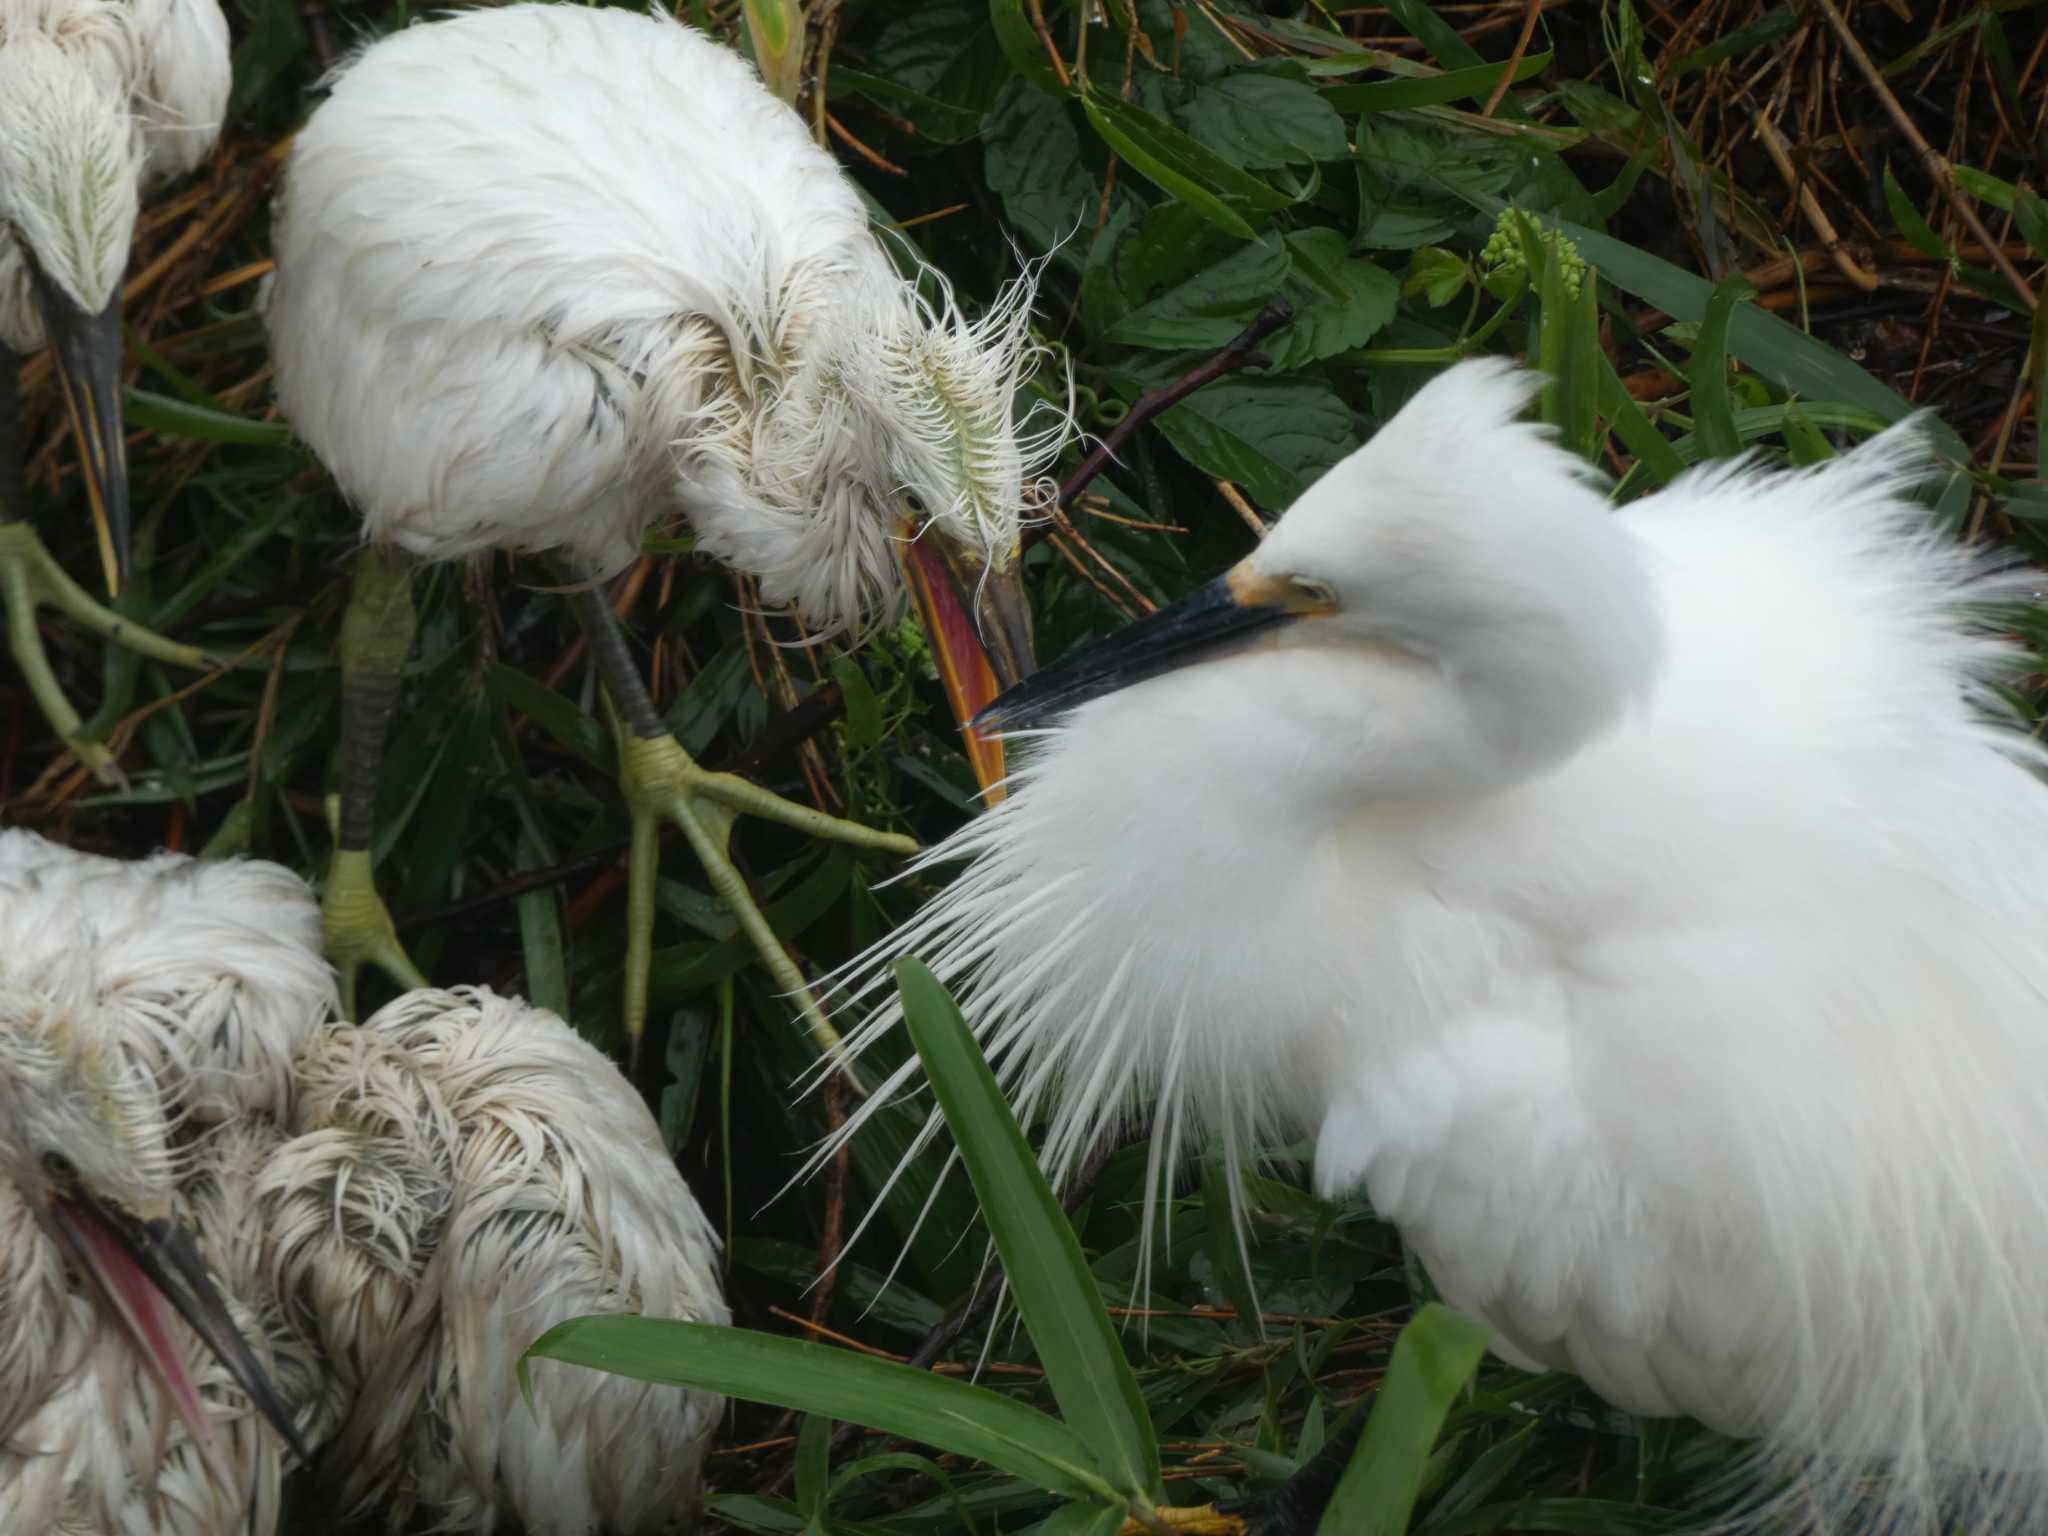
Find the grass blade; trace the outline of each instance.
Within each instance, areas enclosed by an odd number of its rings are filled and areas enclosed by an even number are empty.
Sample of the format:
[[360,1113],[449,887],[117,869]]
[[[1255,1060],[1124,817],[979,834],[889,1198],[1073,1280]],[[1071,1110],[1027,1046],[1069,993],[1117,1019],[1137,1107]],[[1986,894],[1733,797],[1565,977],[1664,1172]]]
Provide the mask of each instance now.
[[1402,1331],[1363,1436],[1318,1526],[1318,1536],[1397,1536],[1407,1530],[1432,1448],[1452,1402],[1478,1365],[1492,1331],[1438,1303],[1426,1305]]
[[1689,381],[1697,434],[1705,452],[1712,458],[1734,457],[1742,450],[1733,419],[1734,406],[1727,387],[1727,336],[1737,306],[1755,293],[1739,276],[1723,280],[1711,293],[1692,356]]
[[518,1367],[523,1392],[531,1395],[530,1360],[551,1359],[644,1381],[721,1393],[834,1419],[852,1421],[988,1463],[1067,1497],[1112,1500],[1090,1449],[1073,1430],[1027,1404],[966,1382],[821,1344],[725,1326],[629,1316],[571,1318],[549,1330],[527,1350]]
[[1130,1499],[1156,1500],[1160,1487],[1158,1447],[1144,1402],[1076,1239],[957,1006],[933,975],[915,959],[904,958],[894,964],[908,1028],[956,1142],[1001,1256],[1010,1286],[1066,1422],[1090,1446],[1117,1491]]

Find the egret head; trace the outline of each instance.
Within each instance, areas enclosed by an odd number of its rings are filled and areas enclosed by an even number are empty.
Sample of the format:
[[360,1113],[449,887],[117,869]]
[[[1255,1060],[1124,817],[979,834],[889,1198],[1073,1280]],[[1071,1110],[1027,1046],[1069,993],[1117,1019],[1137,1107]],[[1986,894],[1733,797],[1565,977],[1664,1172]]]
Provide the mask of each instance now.
[[211,1421],[184,1362],[164,1304],[170,1302],[301,1456],[307,1456],[295,1427],[209,1277],[192,1236],[174,1222],[175,1178],[171,1134],[156,1090],[92,1024],[85,1004],[64,1003],[12,981],[0,980],[0,1176],[14,1183],[43,1229],[91,1288],[228,1487],[234,1484],[217,1448]]
[[78,443],[110,588],[117,588],[127,562],[128,507],[118,388],[121,355],[120,288],[138,211],[138,184],[147,158],[143,128],[130,109],[128,82],[136,77],[139,46],[132,8],[99,0],[19,0],[0,14],[0,240],[11,248],[0,267],[0,281],[29,290],[0,297],[0,344],[24,353],[48,342]]
[[1199,592],[1148,619],[1080,649],[1007,694],[982,716],[985,725],[1024,726],[1099,697],[1193,665],[1260,650],[1296,654],[1304,688],[1270,687],[1280,674],[1263,672],[1257,686],[1268,708],[1297,707],[1335,758],[1384,771],[1388,754],[1415,749],[1412,777],[1417,790],[1477,789],[1537,771],[1592,737],[1650,689],[1661,660],[1661,630],[1640,548],[1612,519],[1590,471],[1533,424],[1515,421],[1539,381],[1499,361],[1466,362],[1431,381],[1373,439],[1318,480],[1248,557]]
[[[936,302],[913,290],[901,326],[872,357],[875,373],[868,390],[882,484],[894,493],[893,521],[904,579],[926,630],[950,701],[963,728],[1004,689],[1020,683],[1035,667],[1029,607],[1021,580],[1021,535],[1026,520],[1051,514],[1058,492],[1049,472],[1074,431],[1070,398],[1064,407],[1041,400],[1020,411],[1018,402],[1049,351],[1033,339],[1030,326],[1038,269],[1031,266],[976,320],[964,316],[942,274],[927,272]],[[983,788],[999,799],[1004,772],[1000,741],[966,729],[968,752]]]

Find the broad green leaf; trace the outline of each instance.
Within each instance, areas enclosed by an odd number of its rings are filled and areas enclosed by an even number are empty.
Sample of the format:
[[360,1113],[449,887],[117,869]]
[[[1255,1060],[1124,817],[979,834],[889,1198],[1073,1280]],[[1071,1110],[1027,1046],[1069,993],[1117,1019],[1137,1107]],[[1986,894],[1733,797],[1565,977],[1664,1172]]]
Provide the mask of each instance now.
[[1166,349],[1221,347],[1239,333],[1257,312],[1282,286],[1292,266],[1288,246],[1275,234],[1255,243],[1243,246],[1214,265],[1194,273],[1178,285],[1126,313],[1107,333],[1106,340],[1121,344]]
[[1401,1333],[1363,1435],[1317,1527],[1319,1536],[1398,1536],[1407,1531],[1414,1502],[1422,1486],[1431,1451],[1449,1408],[1477,1367],[1492,1331],[1435,1302],[1424,1306]]
[[795,1502],[807,1519],[810,1529],[822,1532],[829,1494],[830,1445],[832,1426],[831,1419],[808,1413],[802,1419],[799,1426],[795,1466]]
[[[974,137],[1011,70],[984,0],[922,0],[918,6],[903,7],[869,49],[857,81],[866,93],[891,95],[924,136],[940,144],[959,144]],[[839,80],[844,67],[835,61],[830,76]]]
[[1440,308],[1463,292],[1472,279],[1472,269],[1465,259],[1454,252],[1440,247],[1423,247],[1413,252],[1400,289],[1404,297],[1422,297],[1431,308]]
[[956,1004],[929,971],[915,959],[893,962],[907,1026],[980,1202],[1018,1308],[1068,1427],[1089,1444],[1112,1487],[1127,1498],[1156,1499],[1160,1488],[1158,1449],[1142,1396],[1076,1238]]
[[1117,1536],[1127,1522],[1127,1506],[1121,1503],[1109,1505],[1077,1502],[1066,1506],[1033,1529],[1034,1536]]
[[531,1361],[554,1360],[648,1382],[712,1392],[868,1426],[996,1466],[1064,1496],[1108,1501],[1114,1497],[1087,1442],[1061,1422],[1014,1398],[963,1381],[839,1348],[728,1326],[632,1316],[589,1316],[570,1319],[548,1330],[522,1356],[517,1370],[524,1394],[547,1390],[532,1381]]
[[1609,359],[1602,353],[1599,357],[1599,408],[1625,446],[1655,485],[1667,484],[1683,472],[1685,465],[1627,390]]
[[[525,892],[517,901],[525,979],[524,992],[533,1003],[565,1018],[570,1012],[566,944],[559,906],[559,893],[552,888]],[[546,868],[554,860],[521,829],[519,869],[524,872]]]
[[1366,344],[1394,317],[1399,301],[1399,279],[1378,263],[1348,254],[1342,235],[1333,229],[1315,228],[1289,234],[1284,241],[1293,264],[1283,291],[1295,307],[1295,322],[1264,344],[1277,374]]
[[1080,136],[1065,101],[1013,80],[999,96],[983,127],[984,170],[990,188],[1002,198],[1009,225],[1041,250],[1050,250],[1091,223],[1100,199],[1099,181],[1083,161]]
[[1303,81],[1263,72],[1241,71],[1201,86],[1178,118],[1191,136],[1237,167],[1254,170],[1346,158],[1350,152],[1343,121],[1322,94]]
[[1808,466],[1824,462],[1834,456],[1833,449],[1797,404],[1788,402],[1784,409],[1784,422],[1783,429],[1791,459],[1797,465]]
[[[1324,89],[1323,98],[1340,113],[1369,113],[1470,99],[1482,101],[1489,96],[1508,67],[1504,62],[1467,67],[1426,76],[1351,84]],[[1513,75],[1515,83],[1534,76],[1548,67],[1552,56],[1547,52],[1523,57]]]
[[1304,378],[1278,380],[1229,378],[1203,388],[1156,419],[1155,425],[1181,455],[1209,475],[1234,482],[1269,511],[1284,511],[1324,471],[1358,445],[1352,413],[1342,400],[1323,385]]

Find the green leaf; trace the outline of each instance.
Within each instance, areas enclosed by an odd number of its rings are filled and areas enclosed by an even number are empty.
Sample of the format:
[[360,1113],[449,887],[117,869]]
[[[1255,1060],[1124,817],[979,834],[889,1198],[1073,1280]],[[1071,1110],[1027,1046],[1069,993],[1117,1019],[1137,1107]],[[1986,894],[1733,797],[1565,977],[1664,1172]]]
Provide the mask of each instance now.
[[990,188],[1000,196],[1010,225],[1043,250],[1053,249],[1091,219],[1100,197],[1099,181],[1083,161],[1081,139],[1066,102],[1013,80],[999,96],[983,128],[984,170]]
[[485,687],[490,696],[520,711],[590,765],[608,774],[615,770],[610,732],[562,695],[515,668],[494,661],[486,670]]
[[1066,1506],[1033,1529],[1036,1536],[1116,1536],[1126,1523],[1128,1516],[1127,1506],[1120,1503],[1106,1506],[1099,1503],[1074,1503]]
[[203,441],[274,447],[292,443],[291,429],[283,423],[262,422],[131,387],[124,391],[123,411],[130,424],[167,436]]
[[795,1502],[806,1517],[812,1529],[821,1530],[827,1511],[829,1491],[830,1446],[832,1423],[830,1419],[811,1414],[804,1416],[799,1427],[795,1463]]
[[1472,271],[1466,260],[1454,252],[1440,247],[1429,246],[1415,250],[1411,256],[1406,275],[1401,284],[1401,294],[1406,297],[1422,297],[1431,308],[1441,308],[1464,290],[1472,278]]
[[994,1465],[1058,1494],[1109,1501],[1113,1496],[1086,1441],[1059,1421],[1016,1399],[962,1381],[839,1348],[728,1326],[632,1316],[593,1316],[570,1319],[547,1331],[522,1357],[517,1368],[523,1393],[532,1394],[531,1360],[553,1360],[654,1383],[712,1392],[861,1424]]
[[1728,388],[1726,344],[1729,327],[1737,305],[1756,295],[1740,276],[1723,279],[1710,297],[1692,355],[1689,373],[1692,410],[1701,444],[1711,458],[1733,457],[1742,450],[1733,422],[1733,407]]
[[920,5],[904,8],[876,40],[865,61],[873,73],[850,71],[835,62],[829,78],[858,84],[864,94],[889,97],[915,122],[921,135],[940,144],[960,144],[974,137],[1012,69],[1001,46],[987,5],[980,0],[924,0]]
[[1255,234],[1251,220],[1289,205],[1291,199],[1245,171],[1240,170],[1173,125],[1135,105],[1095,90],[1086,90],[1081,98],[1090,121],[1099,135],[1139,173],[1228,232],[1250,240]]
[[1316,228],[1288,234],[1284,243],[1292,259],[1292,274],[1282,290],[1296,307],[1294,323],[1264,344],[1277,373],[1363,346],[1395,316],[1401,286],[1395,275],[1373,261],[1348,255],[1343,237],[1333,229]]
[[1833,449],[1797,404],[1788,402],[1784,408],[1784,433],[1792,462],[1802,467],[1824,462],[1834,456]]
[[893,962],[906,1024],[975,1189],[1018,1307],[1067,1424],[1091,1447],[1114,1489],[1127,1498],[1156,1498],[1160,1488],[1158,1447],[1142,1397],[1076,1238],[957,1006],[932,974],[914,958]]
[[1921,253],[1937,261],[1947,262],[1955,260],[1954,254],[1927,222],[1903,191],[1887,164],[1883,173],[1883,187],[1888,206],[1902,235]]
[[1241,71],[1200,87],[1178,117],[1188,133],[1236,167],[1252,170],[1346,158],[1350,152],[1343,121],[1321,92],[1301,81],[1258,71]]
[[1242,247],[1214,265],[1204,268],[1150,301],[1129,311],[1107,331],[1106,340],[1114,343],[1164,349],[1220,347],[1237,335],[1257,312],[1282,286],[1292,265],[1288,248],[1276,234]]
[[[559,907],[559,893],[552,888],[529,891],[518,897],[517,908],[522,944],[526,996],[535,1004],[565,1018],[570,1014],[567,951]],[[519,868],[522,873],[547,868],[554,860],[523,827],[519,840]]]
[[2015,223],[2037,257],[2048,262],[2048,202],[2031,191],[2021,190],[2016,197],[2013,210]]
[[1453,1401],[1478,1366],[1492,1331],[1435,1302],[1425,1305],[1401,1333],[1363,1435],[1317,1528],[1320,1536],[1397,1536],[1406,1532],[1437,1435]]
[[1234,482],[1266,508],[1283,511],[1324,471],[1353,449],[1357,443],[1352,413],[1340,398],[1319,383],[1299,379],[1225,379],[1200,390],[1156,419],[1155,425],[1181,455],[1209,475]]
[[[1485,64],[1424,76],[1360,83],[1328,88],[1321,93],[1331,106],[1341,113],[1369,113],[1470,99],[1483,101],[1489,96],[1508,67],[1507,63]],[[1552,56],[1547,52],[1523,57],[1515,69],[1513,80],[1518,83],[1547,69]]]
[[999,45],[1010,64],[1030,85],[1043,92],[1057,92],[1065,88],[1040,36],[1026,11],[1024,0],[989,0],[989,17]]

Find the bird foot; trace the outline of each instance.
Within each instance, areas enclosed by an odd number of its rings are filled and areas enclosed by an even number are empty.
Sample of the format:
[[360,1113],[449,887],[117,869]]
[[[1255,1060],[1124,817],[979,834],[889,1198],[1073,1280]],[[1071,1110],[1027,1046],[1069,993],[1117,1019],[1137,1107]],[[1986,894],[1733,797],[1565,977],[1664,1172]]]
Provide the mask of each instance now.
[[905,835],[884,832],[797,805],[738,776],[701,769],[672,736],[639,737],[620,729],[620,780],[633,825],[629,880],[625,1020],[628,1036],[636,1052],[645,1022],[652,947],[657,822],[667,819],[682,831],[703,866],[714,891],[752,941],[765,967],[796,1004],[811,1034],[823,1050],[837,1047],[840,1037],[826,1019],[802,973],[756,903],[728,853],[731,829],[741,813],[775,821],[817,837],[903,857],[918,852],[918,843]]
[[66,614],[87,630],[149,658],[198,671],[224,665],[222,659],[200,649],[172,642],[95,601],[62,571],[30,525],[19,521],[0,521],[0,603],[5,607],[8,642],[30,694],[68,750],[103,783],[121,783],[121,772],[107,746],[82,736],[83,722],[63,691],[48,658],[37,623],[37,610],[45,606]]
[[321,902],[324,953],[336,970],[343,1017],[357,1022],[356,979],[363,964],[373,964],[407,990],[429,987],[427,978],[413,965],[396,935],[395,924],[376,889],[369,851],[336,849],[331,859]]

